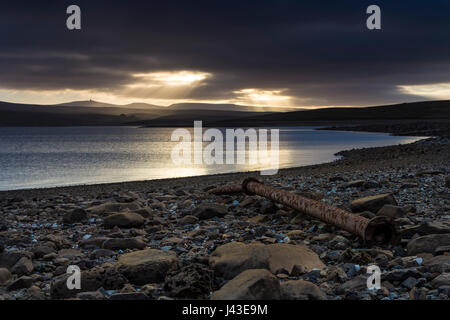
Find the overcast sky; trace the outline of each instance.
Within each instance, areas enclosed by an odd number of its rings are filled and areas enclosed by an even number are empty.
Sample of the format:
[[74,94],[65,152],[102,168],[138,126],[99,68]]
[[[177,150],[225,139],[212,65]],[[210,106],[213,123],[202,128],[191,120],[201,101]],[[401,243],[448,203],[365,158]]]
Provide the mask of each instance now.
[[[72,100],[92,99],[122,104],[138,101],[164,105],[186,101],[305,107],[375,105],[433,99],[450,99],[450,0],[418,1],[344,1],[255,0],[161,1],[78,1],[23,1],[1,1],[0,9],[0,100],[29,103],[57,103]],[[81,7],[81,30],[69,31],[66,27],[66,7],[75,3]],[[381,7],[381,30],[367,30],[366,25],[366,7],[375,3]]]

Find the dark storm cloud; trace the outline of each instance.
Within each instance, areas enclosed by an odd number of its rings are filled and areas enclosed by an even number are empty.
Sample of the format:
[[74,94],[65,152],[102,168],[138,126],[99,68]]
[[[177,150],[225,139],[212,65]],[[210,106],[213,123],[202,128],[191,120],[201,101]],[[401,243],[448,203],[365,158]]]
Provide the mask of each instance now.
[[[187,99],[227,99],[235,96],[234,92],[245,88],[274,89],[285,89],[284,94],[292,95],[300,104],[363,105],[416,100],[421,97],[406,95],[397,89],[397,85],[406,85],[450,82],[450,6],[448,1],[285,1],[281,0],[265,1],[76,1],[11,1],[0,5],[0,87],[14,89],[98,89],[112,92],[133,81],[131,74],[176,70],[194,70],[214,74],[203,85],[186,94]],[[82,31],[68,31],[65,27],[66,9],[69,4],[78,4],[82,11]],[[365,27],[366,9],[369,4],[378,4],[382,11],[382,31],[370,31]]]

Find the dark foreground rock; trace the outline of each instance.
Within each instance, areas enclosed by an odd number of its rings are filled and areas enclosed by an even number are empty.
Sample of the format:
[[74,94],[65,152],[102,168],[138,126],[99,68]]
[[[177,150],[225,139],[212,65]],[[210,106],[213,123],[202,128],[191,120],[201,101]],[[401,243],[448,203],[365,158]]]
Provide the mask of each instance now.
[[228,211],[227,210],[226,206],[221,205],[217,204],[202,204],[198,206],[197,206],[193,212],[192,211],[192,215],[199,218],[200,219],[209,219],[215,217],[222,217],[226,215]]
[[131,283],[139,285],[164,281],[166,275],[169,270],[177,267],[178,261],[176,254],[160,250],[150,249],[143,250],[125,254],[119,256],[117,265],[118,269]]
[[295,265],[304,267],[306,271],[316,268],[322,269],[325,266],[315,252],[301,245],[277,244],[266,245],[257,243],[248,245],[240,242],[232,242],[217,248],[212,254],[210,260],[210,264],[215,271],[226,279],[230,279],[234,277],[238,274],[248,269],[265,269],[270,270],[273,274],[279,270],[283,269],[290,273]]
[[281,295],[282,299],[289,300],[328,300],[326,295],[323,291],[322,292],[318,286],[313,283],[307,281],[301,280],[290,280],[282,283],[281,286]]
[[379,211],[384,205],[397,205],[395,198],[390,194],[381,194],[360,198],[351,202],[351,208],[353,212],[358,212],[369,211],[375,213]]
[[212,295],[212,300],[275,300],[280,299],[281,295],[280,288],[280,284],[277,278],[267,270],[263,269],[250,269],[241,273],[226,284]]
[[103,223],[105,227],[110,228],[112,228],[116,226],[118,227],[125,228],[130,228],[139,227],[143,225],[145,221],[145,220],[142,216],[142,215],[132,212],[123,212],[121,213],[117,213],[110,215],[105,218]]
[[435,234],[431,235],[428,235],[416,238],[410,241],[407,246],[408,254],[413,255],[420,253],[434,253],[438,247],[450,245],[450,234]]

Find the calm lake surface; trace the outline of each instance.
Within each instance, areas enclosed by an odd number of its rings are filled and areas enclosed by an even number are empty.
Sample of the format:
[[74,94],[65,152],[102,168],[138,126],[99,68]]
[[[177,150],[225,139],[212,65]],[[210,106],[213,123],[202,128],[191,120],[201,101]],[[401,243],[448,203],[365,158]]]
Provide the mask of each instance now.
[[[178,177],[255,170],[262,169],[263,165],[175,165],[171,159],[172,148],[179,143],[171,141],[172,128],[103,127],[0,127],[0,190],[6,190],[129,181]],[[394,137],[387,134],[373,133],[326,131],[318,131],[311,127],[280,128],[279,145],[279,168],[285,168],[322,163],[336,160],[334,153],[346,149],[392,145],[417,141],[422,137]],[[203,147],[210,143],[204,142]]]

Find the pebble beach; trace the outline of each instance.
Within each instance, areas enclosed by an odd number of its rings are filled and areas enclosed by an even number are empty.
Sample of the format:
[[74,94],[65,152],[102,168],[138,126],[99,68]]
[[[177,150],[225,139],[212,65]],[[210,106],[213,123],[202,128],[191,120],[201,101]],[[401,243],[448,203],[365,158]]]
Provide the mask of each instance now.
[[[330,163],[282,170],[275,176],[260,176],[258,172],[227,174],[171,179],[0,192],[0,300],[32,299],[131,300],[209,299],[368,300],[444,300],[450,298],[450,164],[450,139],[443,137],[435,137],[404,145],[341,151],[340,159]],[[370,218],[380,215],[390,217],[399,230],[400,240],[396,245],[389,247],[368,246],[358,236],[256,195],[211,195],[207,191],[220,185],[241,183],[246,177],[253,177],[270,186],[282,189]],[[381,289],[367,289],[367,268],[372,264],[381,269]],[[81,271],[81,288],[70,290],[67,286],[67,267],[77,265]]]

